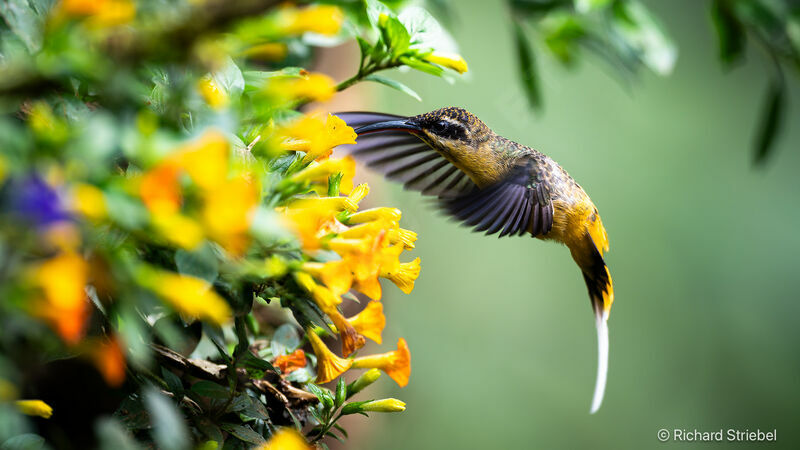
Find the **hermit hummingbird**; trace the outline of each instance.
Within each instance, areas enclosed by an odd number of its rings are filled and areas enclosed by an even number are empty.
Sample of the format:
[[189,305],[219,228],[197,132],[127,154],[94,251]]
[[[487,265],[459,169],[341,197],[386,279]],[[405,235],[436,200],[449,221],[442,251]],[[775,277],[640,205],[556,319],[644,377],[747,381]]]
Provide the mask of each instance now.
[[356,130],[357,144],[344,147],[345,151],[364,164],[381,172],[388,178],[403,183],[405,188],[433,196],[442,210],[475,230],[489,235],[499,233],[499,237],[527,234],[536,238],[560,242],[568,247],[585,280],[596,320],[598,347],[598,368],[591,412],[596,412],[602,403],[607,377],[609,344],[607,323],[614,296],[611,275],[602,255],[609,249],[608,237],[596,207],[581,186],[556,162],[541,152],[498,135],[474,115],[462,108],[448,107],[411,117],[368,112],[349,112],[336,114]]

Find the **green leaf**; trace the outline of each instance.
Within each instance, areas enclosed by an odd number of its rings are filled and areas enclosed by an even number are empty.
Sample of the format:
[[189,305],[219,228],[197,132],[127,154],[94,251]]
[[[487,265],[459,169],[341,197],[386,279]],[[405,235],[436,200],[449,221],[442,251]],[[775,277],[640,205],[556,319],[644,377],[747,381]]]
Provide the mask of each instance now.
[[755,164],[760,164],[764,163],[774,148],[774,142],[781,125],[782,120],[785,113],[785,86],[782,80],[776,80],[771,82],[764,100],[764,105],[762,113],[761,120],[755,146],[755,156],[754,160]]
[[244,368],[249,370],[268,371],[278,372],[278,370],[269,362],[256,356],[252,352],[248,350],[241,355],[237,365]]
[[574,2],[576,11],[581,13],[585,13],[594,11],[602,9],[608,7],[612,2],[612,0],[575,0]]
[[178,399],[182,398],[184,394],[184,390],[182,382],[180,378],[171,371],[166,368],[167,367],[162,367],[161,369],[164,380],[167,384],[169,391],[173,393]]
[[142,448],[136,441],[131,433],[115,419],[107,417],[98,420],[95,427],[99,442],[99,448],[102,450],[137,450]]
[[369,401],[365,401],[351,402],[346,404],[342,407],[341,414],[344,415],[348,415],[355,414],[363,412],[361,406],[366,403],[372,400],[367,400]]
[[191,386],[191,391],[201,396],[215,399],[226,400],[231,397],[231,390],[211,381],[205,380],[201,380]]
[[344,377],[339,377],[336,388],[335,400],[334,405],[337,408],[343,404],[346,399],[347,395],[347,385],[345,381]]
[[398,19],[392,15],[387,15],[380,25],[384,41],[389,47],[394,59],[407,52],[411,41],[411,36],[406,28]]
[[231,434],[240,440],[249,443],[258,445],[264,443],[265,441],[264,437],[247,426],[244,426],[231,423],[223,423],[219,425],[221,429]]
[[270,342],[271,351],[273,356],[285,355],[294,351],[300,346],[301,341],[296,326],[289,323],[285,323],[278,327],[275,331]]
[[230,355],[227,350],[225,343],[224,335],[221,329],[212,325],[208,324],[204,322],[202,326],[203,326],[203,332],[214,345],[220,353],[220,354],[224,356],[226,360],[230,361]]
[[380,75],[374,74],[365,77],[364,80],[376,82],[397,90],[406,94],[414,98],[419,101],[422,101],[421,97],[413,90],[404,84],[395,80],[390,79]]
[[42,28],[46,11],[38,11],[34,9],[28,0],[4,0],[0,5],[0,15],[11,30],[25,45],[30,53],[38,52],[41,48],[42,44]]
[[718,37],[720,58],[725,64],[729,65],[740,60],[744,52],[746,41],[746,37],[745,30],[743,25],[736,16],[730,6],[730,2],[725,0],[714,0],[711,9],[711,17]]
[[232,59],[228,57],[223,67],[218,71],[213,73],[212,76],[215,82],[224,89],[231,99],[238,99],[244,91],[245,85],[245,80],[241,71]]
[[196,249],[191,251],[180,249],[175,252],[175,262],[179,273],[202,279],[212,283],[217,279],[219,271],[219,263],[216,255],[211,245],[207,243]]
[[153,388],[146,388],[144,395],[144,402],[150,415],[153,428],[153,437],[158,448],[170,450],[179,450],[188,449],[190,445],[189,435],[182,415],[176,406],[166,397]]
[[514,21],[514,35],[517,54],[520,78],[522,82],[525,94],[531,107],[535,109],[541,108],[541,96],[535,58],[531,47],[520,22]]
[[315,395],[319,400],[321,404],[328,408],[332,407],[335,403],[333,397],[328,389],[318,386],[312,383],[308,383],[306,386],[307,390]]
[[658,21],[647,9],[643,4],[634,0],[624,2],[615,2],[614,7],[614,17],[613,26],[615,31],[633,48],[637,51],[643,64],[656,73],[663,76],[669,75],[673,70],[677,56],[677,48]]
[[412,6],[404,9],[399,15],[398,18],[410,34],[410,48],[423,52],[433,50],[445,53],[459,53],[458,46],[453,38],[427,10],[417,6]]
[[0,445],[0,450],[37,450],[49,448],[46,443],[44,438],[38,435],[30,433],[18,435],[8,439]]

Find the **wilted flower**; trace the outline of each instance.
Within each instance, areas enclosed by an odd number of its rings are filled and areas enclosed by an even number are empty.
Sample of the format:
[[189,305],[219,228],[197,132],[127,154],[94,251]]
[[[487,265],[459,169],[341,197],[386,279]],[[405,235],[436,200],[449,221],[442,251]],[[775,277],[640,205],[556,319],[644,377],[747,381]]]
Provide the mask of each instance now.
[[468,71],[467,63],[461,56],[457,54],[438,52],[434,52],[424,58],[427,61],[456,71],[462,74]]
[[315,302],[326,315],[332,320],[338,331],[342,340],[342,351],[344,356],[347,356],[365,344],[365,338],[358,334],[350,323],[342,316],[337,307],[341,302],[341,298],[335,295],[328,289],[315,283],[309,274],[302,272],[296,272],[295,277],[300,285],[310,293]]
[[380,345],[382,341],[381,335],[385,326],[386,320],[383,311],[383,306],[381,302],[373,300],[369,302],[363,310],[355,316],[348,318],[348,320],[358,333],[374,341]]
[[286,355],[279,355],[273,360],[273,364],[284,374],[287,374],[306,366],[307,360],[305,353],[302,349],[296,349],[293,353]]
[[49,419],[53,413],[53,408],[43,401],[39,400],[19,400],[14,402],[15,405],[19,412],[26,415],[42,417],[42,418]]
[[407,386],[411,371],[410,362],[410,352],[406,342],[403,338],[399,338],[397,346],[397,350],[385,353],[355,358],[352,362],[352,368],[376,368],[382,370],[396,382],[401,387]]
[[349,369],[354,362],[349,359],[340,358],[328,349],[328,348],[312,329],[307,329],[306,334],[317,358],[317,378],[316,382],[319,384],[330,382]]

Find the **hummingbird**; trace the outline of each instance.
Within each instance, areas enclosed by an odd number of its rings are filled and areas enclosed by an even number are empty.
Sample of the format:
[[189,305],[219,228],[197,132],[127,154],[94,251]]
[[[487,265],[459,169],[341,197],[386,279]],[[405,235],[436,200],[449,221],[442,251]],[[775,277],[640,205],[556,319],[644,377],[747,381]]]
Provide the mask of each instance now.
[[612,278],[603,257],[609,248],[608,236],[596,207],[584,190],[559,164],[541,152],[498,135],[473,114],[460,107],[447,107],[411,117],[369,112],[347,112],[338,114],[358,135],[355,145],[343,146],[346,152],[367,166],[380,172],[389,179],[403,183],[404,188],[434,197],[435,203],[447,214],[478,232],[501,237],[529,235],[534,238],[562,243],[570,250],[573,259],[580,269],[587,287],[595,318],[598,348],[598,362],[595,388],[590,411],[595,413],[602,403],[607,379],[609,345],[607,320],[614,297]]

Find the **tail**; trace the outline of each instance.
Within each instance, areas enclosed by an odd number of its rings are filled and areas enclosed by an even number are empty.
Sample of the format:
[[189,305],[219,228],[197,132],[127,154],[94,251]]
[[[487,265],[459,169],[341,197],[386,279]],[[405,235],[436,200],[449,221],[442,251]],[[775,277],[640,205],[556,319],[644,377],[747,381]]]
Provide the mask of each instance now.
[[573,257],[580,267],[587,286],[593,309],[595,314],[596,322],[598,349],[598,362],[596,383],[590,412],[595,413],[602,404],[606,385],[609,353],[608,320],[610,310],[614,297],[612,279],[609,271],[604,261],[601,248],[606,251],[608,245],[604,230],[600,224],[602,233],[591,233],[587,234],[582,245],[578,246],[572,250]]

